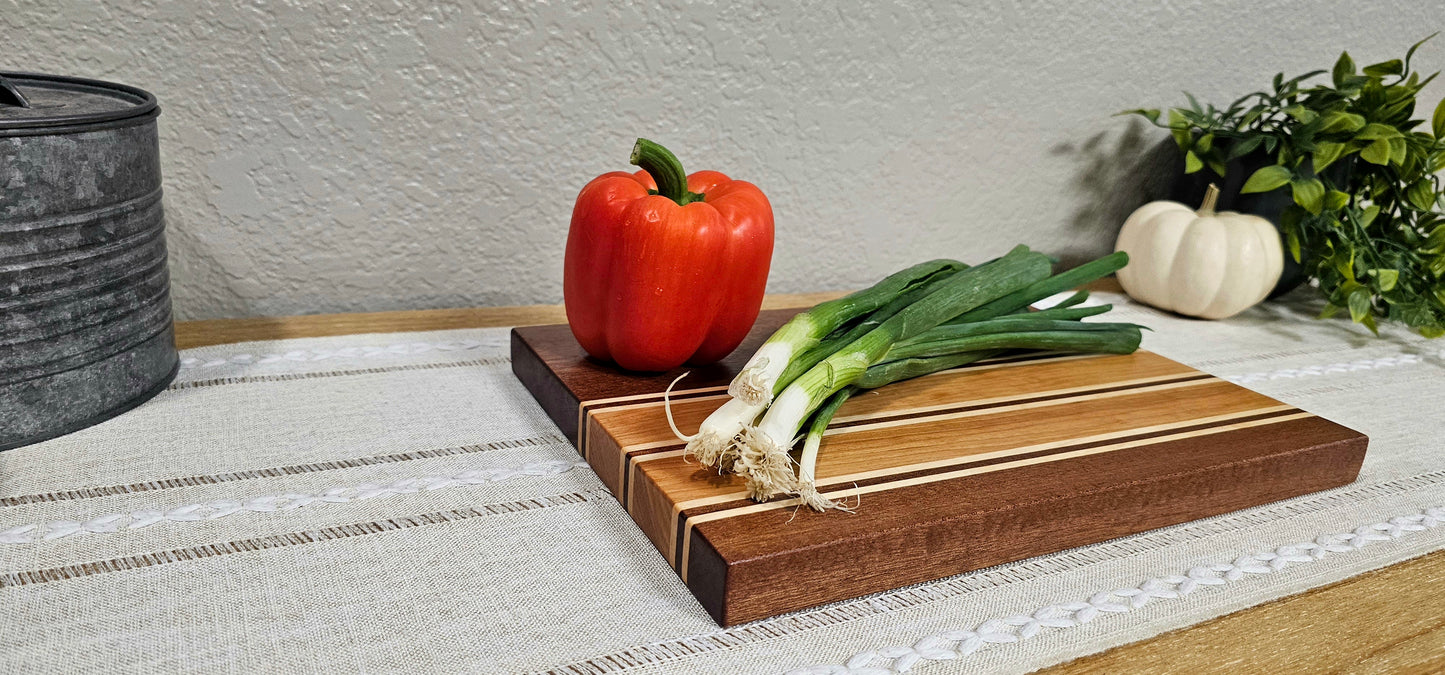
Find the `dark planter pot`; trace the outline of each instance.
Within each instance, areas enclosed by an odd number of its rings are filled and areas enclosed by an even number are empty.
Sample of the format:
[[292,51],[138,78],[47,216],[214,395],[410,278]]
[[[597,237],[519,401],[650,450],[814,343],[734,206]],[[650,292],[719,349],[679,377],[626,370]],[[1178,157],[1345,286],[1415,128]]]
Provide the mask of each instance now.
[[[1241,194],[1239,189],[1256,170],[1275,163],[1275,157],[1260,149],[1226,164],[1227,174],[1222,180],[1207,168],[1193,174],[1185,174],[1182,155],[1177,161],[1176,178],[1172,186],[1170,199],[1191,206],[1200,204],[1210,183],[1217,185],[1220,190],[1216,211],[1234,211],[1260,216],[1279,226],[1282,213],[1294,201],[1288,187],[1265,193]],[[1267,298],[1272,299],[1293,290],[1308,280],[1308,274],[1300,264],[1296,263],[1286,249],[1284,257],[1284,266],[1279,280]],[[1326,169],[1325,176],[1337,185],[1346,184],[1349,174],[1349,167],[1344,161]]]
[[144,91],[111,83],[41,75],[0,73],[0,450],[29,444],[89,426],[131,409],[165,388],[178,370],[169,294],[156,120],[159,113],[155,98]]

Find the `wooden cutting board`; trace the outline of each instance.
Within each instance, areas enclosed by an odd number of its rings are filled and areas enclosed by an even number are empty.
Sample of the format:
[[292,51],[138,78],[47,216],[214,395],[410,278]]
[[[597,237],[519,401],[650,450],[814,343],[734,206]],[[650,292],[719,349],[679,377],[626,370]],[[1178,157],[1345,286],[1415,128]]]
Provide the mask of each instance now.
[[[718,475],[685,458],[664,417],[661,392],[680,371],[653,375],[628,374],[587,358],[565,325],[514,328],[511,347],[514,372],[581,453],[710,614],[726,626],[957,574],[1348,484],[1358,476],[1368,439],[1358,432],[1149,352],[1125,356],[1031,355],[1000,359],[899,383],[853,398],[839,411],[824,441],[816,470],[823,495],[857,505],[855,513],[814,513],[788,499],[760,504],[747,500],[739,477]],[[672,393],[674,417],[687,434],[726,399],[726,385],[760,343],[797,310],[776,310],[762,313],[747,341],[722,363],[694,370]]]

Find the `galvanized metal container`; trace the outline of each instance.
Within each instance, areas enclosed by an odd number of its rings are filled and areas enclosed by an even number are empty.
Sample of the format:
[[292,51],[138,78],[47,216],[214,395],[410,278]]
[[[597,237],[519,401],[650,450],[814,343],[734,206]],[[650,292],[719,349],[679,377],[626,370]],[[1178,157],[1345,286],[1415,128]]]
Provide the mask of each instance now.
[[0,450],[32,443],[93,425],[133,408],[166,388],[178,368],[169,295],[156,118],[160,113],[154,96],[137,88],[91,80],[34,74],[0,73]]

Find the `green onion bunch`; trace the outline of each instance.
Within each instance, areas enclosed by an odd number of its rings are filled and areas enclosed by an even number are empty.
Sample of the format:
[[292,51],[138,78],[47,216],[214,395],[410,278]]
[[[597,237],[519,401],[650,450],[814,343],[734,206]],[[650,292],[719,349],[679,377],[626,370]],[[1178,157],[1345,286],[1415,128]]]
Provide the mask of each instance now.
[[[972,267],[953,260],[932,260],[897,272],[870,288],[816,306],[790,320],[760,347],[729,387],[730,400],[707,418],[693,436],[683,435],[674,424],[672,431],[687,442],[686,453],[709,467],[746,476],[748,495],[758,501],[791,495],[815,510],[843,507],[821,496],[816,488],[815,469],[823,434],[838,409],[855,393],[1021,350],[1126,354],[1137,350],[1141,337],[1139,325],[1082,321],[1110,310],[1109,306],[1081,307],[1088,294],[1081,291],[1049,309],[1033,312],[1031,304],[1113,273],[1127,264],[1127,255],[1121,251],[1054,276],[1050,258],[1021,245],[1000,258]],[[793,448],[801,437],[803,443],[795,458]]]

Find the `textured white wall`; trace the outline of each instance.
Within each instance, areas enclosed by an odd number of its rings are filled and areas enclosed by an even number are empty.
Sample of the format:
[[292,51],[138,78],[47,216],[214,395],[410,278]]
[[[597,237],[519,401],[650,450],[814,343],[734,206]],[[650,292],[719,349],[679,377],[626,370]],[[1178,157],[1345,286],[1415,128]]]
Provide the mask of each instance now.
[[[912,262],[942,254],[980,260],[1021,241],[1067,258],[1102,253],[1151,174],[1139,162],[1159,133],[1109,116],[1124,107],[1173,105],[1184,88],[1215,102],[1264,86],[1273,72],[1327,68],[1345,47],[1362,63],[1400,56],[1411,42],[1445,26],[1445,12],[1436,1],[1288,2],[1172,0],[946,2],[864,6],[772,0],[710,3],[652,2],[622,6],[599,2],[498,4],[463,2],[184,2],[0,0],[0,67],[111,79],[149,89],[158,96],[175,303],[180,318],[560,302],[562,249],[575,192],[596,173],[623,168],[634,137],[646,135],[676,151],[690,170],[713,168],[759,184],[774,203],[779,233],[769,290],[783,292],[855,287]],[[1445,66],[1445,40],[1420,50],[1417,63],[1430,71]]]

